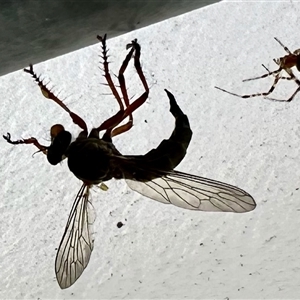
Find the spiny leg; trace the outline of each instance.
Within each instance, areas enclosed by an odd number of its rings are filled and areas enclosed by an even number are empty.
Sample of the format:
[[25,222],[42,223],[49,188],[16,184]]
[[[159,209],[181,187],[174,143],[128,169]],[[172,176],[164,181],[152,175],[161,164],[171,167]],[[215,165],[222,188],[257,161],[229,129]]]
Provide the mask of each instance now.
[[40,79],[40,76],[37,76],[35,72],[34,73],[32,64],[30,64],[28,69],[24,69],[25,72],[30,74],[38,84],[44,97],[48,99],[52,100],[55,102],[66,111],[68,112],[74,123],[80,127],[84,132],[87,136],[87,126],[85,122],[81,117],[74,113],[57,97],[52,93]]
[[112,80],[109,70],[108,55],[107,56],[108,50],[106,44],[106,39],[107,35],[105,33],[104,37],[97,35],[97,39],[101,42],[102,46],[102,55],[104,71],[104,76],[110,88],[120,107],[120,110],[124,110],[124,106],[122,102],[122,100]]
[[[111,133],[113,128],[119,124],[125,110],[124,105],[120,96],[113,82],[110,74],[108,64],[109,66],[107,53],[108,51],[106,45],[106,35],[105,33],[104,37],[97,35],[97,39],[101,42],[102,46],[102,53],[104,72],[104,76],[112,92],[120,107],[120,109],[116,114],[109,118],[101,124],[98,128],[94,128],[93,131],[95,131],[99,133],[101,130],[106,130],[105,137],[106,138],[104,139],[111,140]],[[133,48],[127,56],[128,60],[129,61],[132,56],[134,50]]]
[[[106,130],[104,138],[108,140],[113,136],[115,136],[129,130],[132,126],[132,113],[145,102],[148,96],[149,89],[141,68],[139,60],[140,56],[140,46],[135,39],[131,44],[127,45],[127,49],[133,47],[127,55],[120,69],[119,74],[119,80],[122,93],[126,107],[125,111],[122,109],[116,114],[102,123],[98,128],[94,129],[99,132],[103,130]],[[129,104],[129,100],[123,74],[134,52],[135,52],[135,66],[137,70],[139,76],[146,90],[146,92],[131,104]],[[128,117],[130,118],[128,123],[119,127],[115,128],[115,127]]]

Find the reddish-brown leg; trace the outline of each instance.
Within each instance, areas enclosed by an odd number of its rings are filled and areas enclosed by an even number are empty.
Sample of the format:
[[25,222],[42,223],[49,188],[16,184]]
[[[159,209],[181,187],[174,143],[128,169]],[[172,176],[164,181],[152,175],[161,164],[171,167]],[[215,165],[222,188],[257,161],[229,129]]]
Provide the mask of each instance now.
[[[104,65],[105,78],[106,78],[108,83],[120,106],[120,111],[116,114],[101,124],[96,130],[99,132],[106,129],[105,137],[111,136],[109,137],[115,136],[129,130],[132,126],[133,117],[132,116],[133,111],[142,105],[146,100],[148,96],[149,90],[147,83],[141,68],[140,61],[140,46],[135,39],[131,44],[127,45],[127,49],[132,48],[126,57],[120,69],[118,78],[123,98],[125,105],[125,111],[123,104],[120,104],[120,98],[111,79],[108,68],[107,55],[106,45],[105,41],[106,36],[102,38],[98,36],[96,37],[102,42]],[[138,74],[144,86],[146,91],[137,99],[130,105],[125,81],[124,73],[133,54],[135,52],[135,60],[134,64]],[[123,120],[129,116],[129,121],[125,124],[116,128],[115,127],[123,121]]]
[[55,102],[66,111],[68,112],[74,123],[80,127],[84,132],[86,136],[88,132],[87,130],[87,126],[85,122],[81,117],[74,113],[57,97],[52,93],[40,79],[40,76],[37,76],[35,72],[33,71],[33,67],[30,63],[29,68],[30,69],[24,69],[25,72],[30,74],[38,84],[44,97],[54,101]]
[[126,107],[125,116],[123,119],[128,115],[130,120],[125,124],[114,129],[111,136],[115,136],[122,133],[128,131],[132,127],[133,123],[133,119],[132,112],[144,103],[147,99],[149,91],[149,88],[142,70],[140,62],[141,46],[137,43],[137,39],[136,39],[126,46],[127,49],[131,48],[135,50],[134,59],[134,65],[139,76],[143,84],[145,91],[135,102],[130,105],[125,81],[124,73],[130,60],[132,55],[132,51],[127,55],[119,71],[119,75],[118,77],[123,97]]
[[104,37],[97,35],[97,39],[101,42],[102,46],[102,52],[103,66],[104,76],[110,88],[120,107],[120,110],[124,110],[124,105],[123,105],[121,97],[120,97],[116,88],[113,82],[110,74],[109,69],[108,54],[107,56],[108,50],[106,46],[106,39],[107,35],[105,33]]
[[10,133],[7,133],[7,136],[3,135],[3,138],[9,143],[14,145],[23,144],[32,144],[38,148],[39,150],[45,154],[48,147],[40,144],[37,140],[37,139],[33,137],[26,139],[19,140],[13,141],[12,142]]
[[[106,45],[106,34],[102,37],[98,35],[97,38],[101,43],[102,45],[102,50],[103,66],[104,76],[106,79],[107,83],[111,90],[120,107],[120,109],[116,114],[109,118],[105,121],[97,128],[94,129],[99,132],[102,130],[106,130],[105,134],[107,138],[111,138],[111,130],[121,122],[119,121],[123,116],[125,109],[124,105],[120,96],[112,80],[109,70],[109,65],[107,52],[108,52]],[[134,52],[134,47],[127,55],[125,61],[127,60],[127,65]],[[128,99],[128,95],[126,98],[127,92],[126,93],[126,87],[125,90],[126,94],[123,94],[123,99]],[[126,100],[124,100],[125,102],[126,104]],[[122,92],[123,93],[123,89]]]

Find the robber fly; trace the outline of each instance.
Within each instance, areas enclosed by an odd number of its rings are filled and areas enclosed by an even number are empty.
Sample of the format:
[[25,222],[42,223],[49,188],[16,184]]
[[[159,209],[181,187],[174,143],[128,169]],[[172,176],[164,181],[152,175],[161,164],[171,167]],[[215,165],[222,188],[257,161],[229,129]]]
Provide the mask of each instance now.
[[[46,155],[50,164],[56,165],[67,158],[69,168],[83,183],[74,201],[56,257],[55,266],[56,277],[59,284],[62,289],[70,287],[81,275],[88,264],[94,245],[92,226],[94,219],[92,205],[89,199],[89,193],[92,185],[96,185],[111,179],[125,179],[130,188],[147,197],[166,204],[172,204],[185,209],[204,211],[230,212],[243,213],[253,210],[256,205],[254,200],[248,193],[237,187],[209,179],[176,171],[174,169],[183,159],[190,142],[192,134],[187,116],[181,110],[174,97],[169,91],[165,90],[170,102],[170,111],[175,119],[175,127],[169,139],[163,140],[156,149],[153,149],[144,155],[123,155],[116,149],[111,138],[127,131],[132,127],[133,119],[133,112],[143,104],[148,98],[149,89],[140,64],[140,46],[135,39],[127,47],[129,51],[119,71],[118,77],[122,98],[120,96],[112,80],[109,70],[105,35],[104,37],[97,36],[102,45],[102,51],[104,74],[110,88],[120,107],[118,112],[89,133],[85,121],[78,115],[73,112],[49,90],[40,78],[33,70],[33,65],[23,71],[30,74],[38,84],[44,96],[55,102],[68,112],[74,123],[78,125],[82,130],[74,142],[71,135],[61,124],[53,125],[50,131],[51,137],[51,146],[41,145],[35,137],[12,141],[9,132],[4,138],[10,144],[33,144]],[[142,95],[130,104],[125,82],[124,73],[132,56],[134,59],[134,66],[145,90]],[[104,131],[103,136],[99,138],[100,131]],[[120,125],[127,118],[127,123]]]

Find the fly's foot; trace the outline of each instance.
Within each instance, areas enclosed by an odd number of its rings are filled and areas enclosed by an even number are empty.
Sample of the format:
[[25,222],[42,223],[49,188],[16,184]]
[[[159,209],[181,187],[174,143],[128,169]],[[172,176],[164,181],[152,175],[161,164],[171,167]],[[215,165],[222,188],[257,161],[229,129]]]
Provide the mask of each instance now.
[[131,47],[135,47],[139,44],[137,44],[137,39],[133,39],[135,40],[132,40],[132,42],[126,45],[126,50],[130,49]]
[[23,140],[12,141],[11,138],[11,134],[9,133],[6,134],[8,135],[3,135],[3,137],[8,143],[13,144],[19,144],[24,143]]

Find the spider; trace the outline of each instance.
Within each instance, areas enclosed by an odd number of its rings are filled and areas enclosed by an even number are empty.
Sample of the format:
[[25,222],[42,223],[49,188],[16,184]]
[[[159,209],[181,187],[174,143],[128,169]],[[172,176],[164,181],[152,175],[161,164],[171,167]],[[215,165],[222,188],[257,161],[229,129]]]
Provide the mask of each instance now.
[[[170,111],[175,120],[175,127],[169,139],[164,140],[155,148],[143,155],[122,155],[113,144],[112,138],[129,130],[132,126],[133,119],[132,113],[142,105],[148,98],[149,89],[140,64],[140,56],[141,48],[136,39],[126,46],[130,50],[120,68],[118,77],[122,98],[116,88],[109,73],[105,34],[103,38],[98,35],[98,39],[102,44],[102,54],[105,78],[112,92],[120,107],[117,113],[89,132],[85,121],[78,115],[73,112],[59,99],[51,92],[35,73],[32,65],[24,71],[32,76],[37,83],[45,97],[55,102],[64,109],[82,130],[76,139],[72,141],[71,133],[59,124],[53,125],[50,130],[51,140],[50,146],[41,145],[35,137],[12,141],[9,132],[4,138],[9,144],[32,144],[45,154],[50,164],[56,165],[66,158],[70,171],[83,182],[76,196],[56,255],[55,266],[56,277],[59,285],[62,289],[70,287],[81,275],[88,264],[94,247],[94,234],[92,227],[95,217],[91,201],[89,197],[91,187],[112,179],[124,179],[131,189],[145,196],[157,201],[187,209],[199,211],[209,211],[243,213],[253,210],[256,206],[254,199],[245,191],[237,187],[225,183],[173,170],[183,160],[192,137],[192,131],[190,127],[188,118],[180,108],[173,95],[169,91],[165,90],[170,102]],[[134,56],[135,69],[144,87],[144,93],[130,104],[126,88],[124,74],[130,60]],[[124,119],[129,119],[124,125],[119,125]],[[99,137],[100,131],[104,131],[103,136]]]
[[[250,98],[260,96],[264,96],[264,98],[270,100],[280,102],[291,102],[294,98],[296,94],[300,91],[300,82],[298,78],[294,74],[291,69],[295,66],[299,72],[300,70],[300,49],[295,50],[293,53],[284,45],[282,43],[278,38],[274,37],[274,38],[284,49],[287,53],[289,54],[285,56],[277,59],[272,60],[280,67],[274,71],[270,71],[266,66],[262,64],[262,66],[269,72],[260,76],[247,79],[244,79],[243,82],[265,78],[272,75],[276,77],[269,91],[265,92],[245,95],[241,95],[234,93],[228,91],[219,87],[215,86],[215,88],[232,95],[242,98]],[[290,80],[294,80],[298,86],[295,92],[286,100],[282,100],[269,97],[265,97],[273,92],[277,84],[280,79]],[[287,71],[285,72],[290,76],[286,77],[281,75],[282,70]]]

